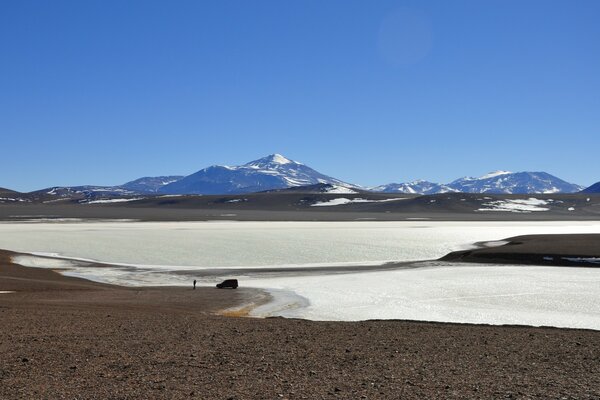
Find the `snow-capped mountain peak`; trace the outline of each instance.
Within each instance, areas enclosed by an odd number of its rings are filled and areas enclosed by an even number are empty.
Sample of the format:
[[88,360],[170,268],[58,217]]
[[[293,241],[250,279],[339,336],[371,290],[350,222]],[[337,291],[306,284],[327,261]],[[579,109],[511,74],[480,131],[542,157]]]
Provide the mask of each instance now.
[[463,178],[456,180],[447,186],[458,192],[475,193],[517,194],[532,193],[571,193],[580,191],[581,187],[577,185],[566,182],[545,172],[518,172],[514,173],[505,171],[498,171],[483,176],[479,178]]
[[182,193],[189,194],[213,194],[242,193],[280,189],[324,183],[349,187],[354,186],[331,177],[324,175],[301,163],[287,158],[280,154],[273,154],[238,166],[216,166],[208,167],[160,189],[161,193],[176,194]]
[[278,169],[283,166],[302,165],[302,164],[287,158],[280,154],[276,153],[250,162],[243,165],[242,167],[247,167],[263,169]]
[[582,187],[562,180],[545,172],[519,172],[515,173],[501,170],[489,173],[478,178],[470,177],[461,178],[447,184],[441,184],[424,181],[416,181],[405,183],[382,185],[371,190],[396,193],[431,194],[451,192],[476,193],[514,194],[537,193],[571,193],[581,191]]
[[455,191],[444,185],[419,179],[410,182],[400,183],[392,183],[372,188],[370,189],[375,191],[389,193],[421,194],[430,194],[451,192]]
[[273,163],[282,164],[294,163],[294,161],[290,160],[280,154],[276,153],[269,156],[268,157]]
[[486,179],[493,178],[498,176],[511,174],[513,172],[501,170],[497,170],[499,171],[494,171],[484,175],[478,178],[479,179]]

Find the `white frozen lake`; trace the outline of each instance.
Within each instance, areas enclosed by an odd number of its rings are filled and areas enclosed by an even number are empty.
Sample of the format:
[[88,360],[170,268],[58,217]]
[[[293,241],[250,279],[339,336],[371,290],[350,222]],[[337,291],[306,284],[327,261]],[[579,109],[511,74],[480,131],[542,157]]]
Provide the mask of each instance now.
[[[251,268],[266,266],[338,265],[347,263],[376,264],[384,262],[435,259],[453,250],[464,248],[477,241],[490,241],[523,234],[550,233],[600,233],[600,222],[434,222],[426,221],[380,222],[353,222],[155,222],[0,223],[0,248],[24,252],[58,254],[65,257],[88,259],[136,266],[116,269],[78,268],[70,273],[106,282],[130,285],[178,284],[187,285],[194,270],[242,267],[246,272],[240,277],[242,285],[273,289],[278,303],[255,310],[258,315],[283,315],[314,319],[340,320],[383,319],[409,319],[479,323],[546,325],[600,329],[600,269],[456,265],[448,266],[437,262],[426,268],[344,274],[322,274],[318,276],[256,276]],[[27,265],[55,268],[65,262],[32,258],[21,261]],[[188,276],[175,273],[186,269]],[[289,296],[290,291],[302,297]]]

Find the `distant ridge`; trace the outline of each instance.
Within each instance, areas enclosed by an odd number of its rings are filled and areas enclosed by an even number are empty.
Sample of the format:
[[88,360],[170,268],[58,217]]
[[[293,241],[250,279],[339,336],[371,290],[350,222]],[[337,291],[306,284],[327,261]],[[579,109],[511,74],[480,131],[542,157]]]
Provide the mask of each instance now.
[[405,193],[432,194],[452,192],[471,193],[506,194],[531,194],[574,193],[581,191],[583,187],[579,185],[573,184],[545,172],[520,172],[514,173],[507,171],[495,171],[477,178],[469,177],[461,178],[447,184],[441,184],[424,181],[416,181],[407,183],[383,185],[372,189],[392,193]]
[[391,193],[418,194],[434,194],[450,192],[456,191],[445,185],[422,180],[417,180],[412,182],[402,183],[393,183],[372,188],[370,189],[378,192]]
[[19,192],[9,189],[1,187],[0,188],[0,195],[7,194],[19,194]]
[[126,183],[120,186],[121,188],[139,193],[157,193],[159,189],[165,186],[178,181],[185,177],[183,176],[159,176],[157,177],[145,177],[134,180]]
[[[292,160],[280,154],[275,153],[239,166],[213,165],[186,176],[176,175],[142,177],[120,185],[112,186],[85,185],[79,186],[56,186],[31,192],[29,197],[40,200],[74,199],[78,200],[145,195],[168,194],[236,194],[278,190],[324,184],[333,186],[328,190],[334,190],[341,194],[348,190],[363,192],[370,191],[385,193],[430,195],[444,193],[532,194],[571,193],[600,193],[600,182],[587,188],[563,180],[546,172],[511,172],[502,170],[491,172],[479,177],[464,177],[445,184],[421,180],[402,183],[393,183],[367,188],[345,182],[317,171],[300,162]],[[0,187],[0,192],[12,195],[20,193]],[[326,190],[323,188],[310,188],[309,190]]]

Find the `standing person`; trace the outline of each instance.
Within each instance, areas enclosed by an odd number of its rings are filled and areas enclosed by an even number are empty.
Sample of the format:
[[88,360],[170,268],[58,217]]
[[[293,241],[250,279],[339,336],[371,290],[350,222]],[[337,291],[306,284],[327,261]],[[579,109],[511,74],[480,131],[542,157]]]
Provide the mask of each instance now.
[[193,288],[195,291],[196,287],[196,280],[194,280],[193,283]]

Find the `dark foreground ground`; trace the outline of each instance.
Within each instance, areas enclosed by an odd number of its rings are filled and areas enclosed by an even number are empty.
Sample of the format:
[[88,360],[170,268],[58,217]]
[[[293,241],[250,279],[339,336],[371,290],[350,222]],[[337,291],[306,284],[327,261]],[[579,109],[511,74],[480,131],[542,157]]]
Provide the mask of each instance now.
[[238,318],[215,315],[218,310],[245,303],[265,301],[264,294],[248,290],[229,291],[213,289],[167,288],[127,289],[63,277],[51,271],[12,266],[6,252],[0,255],[0,290],[17,290],[11,294],[0,294],[0,399],[180,399],[187,398],[210,399],[433,399],[476,399],[534,398],[600,399],[600,332],[582,330],[449,324],[402,321],[316,322],[299,320]]

